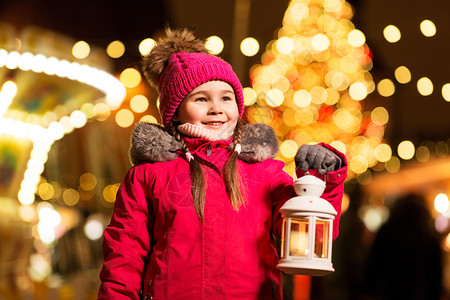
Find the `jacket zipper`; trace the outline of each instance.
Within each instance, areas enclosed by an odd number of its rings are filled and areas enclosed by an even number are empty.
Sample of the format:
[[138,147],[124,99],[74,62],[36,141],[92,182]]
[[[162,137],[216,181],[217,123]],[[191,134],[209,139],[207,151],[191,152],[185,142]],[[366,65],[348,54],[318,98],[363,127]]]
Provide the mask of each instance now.
[[209,158],[211,156],[212,148],[211,144],[209,143],[208,142],[207,149],[206,153]]

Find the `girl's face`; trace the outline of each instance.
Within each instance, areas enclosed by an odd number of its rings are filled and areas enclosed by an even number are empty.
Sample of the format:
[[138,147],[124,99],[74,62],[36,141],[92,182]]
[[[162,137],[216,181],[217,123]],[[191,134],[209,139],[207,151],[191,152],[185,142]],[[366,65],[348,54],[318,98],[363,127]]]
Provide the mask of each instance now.
[[172,120],[183,123],[188,123],[223,133],[232,133],[236,126],[239,118],[238,108],[233,88],[228,83],[221,81],[209,81],[193,89],[183,100],[180,104],[176,113]]

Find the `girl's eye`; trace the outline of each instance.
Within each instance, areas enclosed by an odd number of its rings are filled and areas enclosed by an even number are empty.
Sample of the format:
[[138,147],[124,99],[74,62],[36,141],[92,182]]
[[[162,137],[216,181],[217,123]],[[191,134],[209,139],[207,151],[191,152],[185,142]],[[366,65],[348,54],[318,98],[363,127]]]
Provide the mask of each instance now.
[[206,102],[207,101],[206,98],[202,97],[198,98],[196,98],[195,101],[198,102]]
[[227,96],[226,96],[222,98],[224,99],[222,100],[227,101],[232,101],[232,98]]

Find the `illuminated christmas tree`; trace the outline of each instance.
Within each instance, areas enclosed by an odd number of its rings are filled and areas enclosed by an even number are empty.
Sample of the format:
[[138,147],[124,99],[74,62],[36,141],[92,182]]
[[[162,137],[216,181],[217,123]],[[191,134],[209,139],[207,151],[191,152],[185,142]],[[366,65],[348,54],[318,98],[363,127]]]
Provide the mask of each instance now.
[[363,100],[376,88],[371,75],[372,61],[370,49],[365,43],[365,37],[350,20],[353,14],[350,4],[342,0],[295,0],[290,3],[283,20],[283,26],[277,32],[278,39],[269,42],[262,57],[260,65],[255,65],[250,72],[252,88],[244,88],[246,101],[249,106],[247,114],[249,121],[269,123],[274,129],[280,141],[280,156],[287,164],[287,171],[292,175],[294,171],[294,155],[301,144],[322,142],[329,143],[346,154],[349,162],[349,178],[364,173],[370,168],[389,160],[392,152],[389,146],[383,143],[384,129],[388,116],[386,109],[379,107],[371,111],[363,111]]

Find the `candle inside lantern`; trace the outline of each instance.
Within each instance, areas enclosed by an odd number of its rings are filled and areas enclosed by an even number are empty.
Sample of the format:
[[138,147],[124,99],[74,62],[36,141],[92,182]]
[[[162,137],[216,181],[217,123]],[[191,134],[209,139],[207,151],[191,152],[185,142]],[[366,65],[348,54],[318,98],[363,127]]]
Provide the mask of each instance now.
[[289,255],[296,256],[307,256],[309,252],[308,229],[308,219],[303,218],[299,219],[292,219],[291,222],[290,248]]

